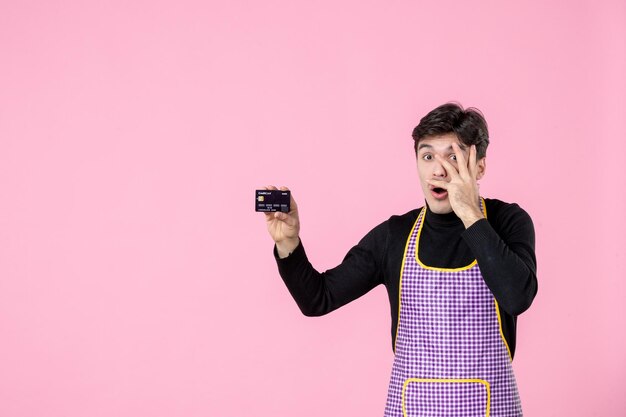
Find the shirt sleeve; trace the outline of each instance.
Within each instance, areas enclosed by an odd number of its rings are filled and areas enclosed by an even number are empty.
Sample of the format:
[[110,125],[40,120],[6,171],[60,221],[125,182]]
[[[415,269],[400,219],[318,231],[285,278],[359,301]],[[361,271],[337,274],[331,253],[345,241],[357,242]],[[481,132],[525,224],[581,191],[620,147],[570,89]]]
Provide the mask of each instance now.
[[274,254],[280,275],[303,314],[307,316],[318,316],[326,314],[358,298],[383,282],[383,264],[386,252],[388,233],[388,225],[385,221],[371,231],[355,246],[350,249],[341,264],[324,272],[318,272],[311,264],[308,259],[301,240],[299,245],[288,257],[280,259],[274,245]]
[[516,204],[512,204],[510,208],[505,212],[499,222],[497,232],[486,218],[476,222],[465,231],[462,236],[472,251],[476,258],[484,279],[502,309],[513,316],[517,316],[529,308],[537,292],[537,287],[534,227],[530,216]]

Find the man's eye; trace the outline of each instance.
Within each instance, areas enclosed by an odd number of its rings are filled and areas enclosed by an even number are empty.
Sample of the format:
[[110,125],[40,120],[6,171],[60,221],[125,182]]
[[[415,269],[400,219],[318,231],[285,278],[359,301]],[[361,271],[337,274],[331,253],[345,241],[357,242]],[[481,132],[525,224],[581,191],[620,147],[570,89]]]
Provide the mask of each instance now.
[[452,154],[451,156],[450,154],[450,159],[454,160],[455,162],[457,159],[456,155]]
[[424,154],[426,155],[423,155],[423,159],[429,161],[427,160],[431,160],[433,159],[432,155],[428,154]]

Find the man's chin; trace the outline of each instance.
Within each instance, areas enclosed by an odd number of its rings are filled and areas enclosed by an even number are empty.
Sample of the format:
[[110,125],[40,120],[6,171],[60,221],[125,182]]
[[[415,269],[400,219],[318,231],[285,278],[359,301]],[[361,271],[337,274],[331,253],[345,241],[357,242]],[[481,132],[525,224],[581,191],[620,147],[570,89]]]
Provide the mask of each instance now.
[[447,214],[453,211],[447,198],[443,200],[427,199],[428,209],[432,212],[438,214]]

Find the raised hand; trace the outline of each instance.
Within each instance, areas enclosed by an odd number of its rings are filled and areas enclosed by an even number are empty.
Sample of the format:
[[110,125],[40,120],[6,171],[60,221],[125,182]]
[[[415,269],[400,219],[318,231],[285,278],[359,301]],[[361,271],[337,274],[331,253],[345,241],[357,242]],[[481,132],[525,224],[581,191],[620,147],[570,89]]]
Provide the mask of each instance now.
[[441,180],[428,179],[427,183],[435,187],[439,187],[447,190],[450,203],[452,209],[455,213],[463,222],[466,228],[478,220],[484,217],[480,209],[479,200],[479,193],[477,181],[478,173],[478,169],[475,145],[471,145],[469,153],[469,160],[466,160],[458,144],[454,143],[452,145],[458,164],[458,169],[447,160],[439,155],[434,155],[437,160],[444,168],[448,172],[451,179],[449,182]]

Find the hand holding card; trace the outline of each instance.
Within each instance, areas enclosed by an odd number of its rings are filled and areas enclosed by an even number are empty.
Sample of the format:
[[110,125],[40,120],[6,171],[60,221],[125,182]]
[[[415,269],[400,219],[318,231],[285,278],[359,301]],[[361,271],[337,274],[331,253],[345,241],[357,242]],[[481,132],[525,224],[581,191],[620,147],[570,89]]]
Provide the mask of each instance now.
[[[299,235],[300,225],[297,205],[292,195],[287,187],[281,187],[280,190],[274,186],[267,186],[262,190],[289,192],[289,203],[287,208],[288,212],[265,210],[266,219],[268,231],[275,242],[279,257],[284,258],[288,256],[300,243]],[[272,208],[278,208],[280,209],[284,204],[271,202]],[[257,198],[262,195],[264,201],[266,195],[257,192]],[[285,197],[282,195],[278,195],[279,200]],[[273,206],[273,204],[278,204],[277,207]],[[262,207],[263,210],[268,207]],[[260,209],[256,211],[265,211]]]

